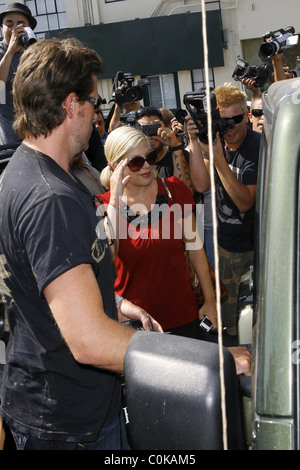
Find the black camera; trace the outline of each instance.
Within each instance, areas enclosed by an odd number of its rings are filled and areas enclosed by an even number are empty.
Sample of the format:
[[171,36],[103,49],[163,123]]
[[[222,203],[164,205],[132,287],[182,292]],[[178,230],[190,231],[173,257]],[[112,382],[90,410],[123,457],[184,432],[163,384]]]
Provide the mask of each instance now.
[[[188,112],[192,118],[199,131],[198,135],[201,142],[208,144],[208,130],[207,107],[207,97],[205,91],[198,92],[190,92],[185,94],[183,100]],[[211,92],[209,97],[211,105],[212,133],[213,140],[215,140],[218,131],[221,138],[225,134],[227,130],[234,128],[235,124],[234,119],[221,118],[217,105],[215,93]]]
[[160,123],[155,123],[151,124],[143,125],[140,126],[143,133],[149,137],[154,136],[158,135],[157,134],[158,129],[162,126],[161,125]]
[[183,124],[187,115],[187,112],[185,110],[179,109],[178,109],[175,114],[175,117],[180,124]]
[[26,49],[31,45],[37,41],[36,37],[33,31],[30,27],[25,27],[25,34],[19,38],[19,44],[21,45]]
[[136,128],[140,130],[146,135],[149,137],[158,135],[157,134],[157,132],[161,125],[160,123],[156,123],[144,125],[140,125],[137,121],[137,115],[136,111],[131,111],[127,116],[125,123],[125,124]]
[[[261,45],[259,53],[260,57],[265,57],[269,58],[276,54],[284,52],[285,50],[298,44],[299,39],[299,35],[295,33],[294,27],[290,26],[284,29],[279,29],[274,31],[268,32],[263,36],[264,43]],[[271,42],[266,40],[271,39]]]
[[122,105],[124,103],[134,101],[139,101],[143,99],[143,86],[147,85],[149,84],[147,79],[143,80],[144,79],[138,80],[138,85],[134,85],[135,77],[130,73],[118,72],[114,80],[114,88],[113,99],[118,105]]
[[236,67],[233,72],[232,77],[237,81],[241,81],[245,78],[249,78],[255,81],[254,86],[258,88],[262,87],[266,82],[273,72],[273,66],[267,63],[263,63],[257,66],[251,65],[248,70],[249,64],[242,59],[238,59],[236,63]]

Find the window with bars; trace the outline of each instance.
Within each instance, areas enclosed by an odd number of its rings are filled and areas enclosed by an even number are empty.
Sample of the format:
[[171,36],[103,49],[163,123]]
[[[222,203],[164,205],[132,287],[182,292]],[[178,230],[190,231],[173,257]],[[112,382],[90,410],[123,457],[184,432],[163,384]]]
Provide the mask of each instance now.
[[[194,69],[196,70],[192,70],[192,75],[193,91],[197,91],[201,88],[205,87],[205,74],[204,69]],[[209,70],[209,79],[210,87],[214,88],[215,87],[213,70],[211,67]]]
[[25,3],[27,7],[31,10],[32,14],[37,20],[37,26],[35,30],[35,33],[38,39],[44,38],[47,32],[51,30],[62,29],[68,26],[66,9],[65,0],[26,0]]

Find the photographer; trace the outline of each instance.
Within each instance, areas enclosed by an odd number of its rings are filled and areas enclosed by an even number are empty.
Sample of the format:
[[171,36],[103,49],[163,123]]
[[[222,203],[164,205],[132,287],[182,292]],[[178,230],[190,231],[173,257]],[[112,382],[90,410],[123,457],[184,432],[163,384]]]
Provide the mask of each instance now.
[[246,88],[252,92],[251,102],[250,106],[249,115],[249,119],[252,129],[257,132],[262,133],[264,120],[264,117],[261,94],[258,87],[255,87],[255,80],[248,78],[242,80],[242,82]]
[[188,163],[188,152],[184,150],[183,146],[180,142],[175,132],[164,125],[163,118],[161,111],[154,107],[145,107],[136,112],[136,121],[142,126],[146,126],[158,123],[159,127],[155,135],[150,135],[150,144],[157,154],[157,160],[155,164],[159,178],[175,176],[182,180],[187,185],[193,194],[193,186],[191,181]]
[[113,109],[111,117],[109,120],[108,131],[108,133],[123,124],[121,120],[122,108],[124,108],[128,113],[130,112],[139,110],[141,106],[139,101],[133,101],[131,102],[125,102],[121,105],[116,102],[113,106]]
[[14,114],[12,90],[12,82],[18,67],[20,58],[25,49],[20,42],[20,38],[25,35],[25,27],[29,27],[33,30],[37,26],[37,21],[32,15],[28,7],[20,3],[12,3],[0,15],[0,23],[2,27],[4,40],[0,42],[0,75],[1,85],[5,84],[5,93],[2,89],[2,94],[0,108],[0,145],[13,144],[19,142],[19,139],[12,128]]
[[[214,90],[220,113],[222,119],[234,121],[233,127],[228,129],[223,136],[224,146],[218,134],[214,148],[214,158],[217,205],[218,231],[218,239],[220,262],[220,276],[226,286],[228,293],[228,300],[222,303],[222,318],[229,334],[235,337],[237,333],[236,326],[237,319],[236,304],[240,277],[247,272],[249,265],[253,263],[253,228],[257,178],[257,171],[260,141],[260,134],[253,131],[247,126],[248,121],[247,98],[245,93],[230,83],[226,83]],[[190,153],[190,169],[192,181],[196,190],[201,182],[200,177],[203,165],[202,156],[198,154]],[[198,130],[193,121],[189,120],[188,129],[189,134],[197,134]],[[209,169],[208,152],[208,146],[200,142],[206,159],[205,161]]]
[[148,85],[148,81],[140,78],[135,85],[135,77],[130,73],[125,73],[121,71],[118,71],[114,79],[113,84],[112,98],[113,104],[105,123],[105,131],[109,133],[116,128],[122,126],[124,121],[122,118],[122,110],[125,109],[129,113],[136,111],[141,107],[140,103],[143,98],[143,86]]
[[256,98],[252,98],[249,115],[249,119],[253,128],[251,129],[261,134],[263,130],[264,120],[264,113],[263,108],[262,99],[263,98],[260,97]]
[[279,29],[274,31],[270,31],[265,34],[263,38],[264,42],[261,46],[259,55],[262,57],[267,57],[272,59],[272,63],[274,70],[274,82],[279,81],[291,78],[297,76],[296,72],[291,70],[288,66],[283,66],[283,53],[288,49],[297,45],[299,41],[299,35],[295,33],[294,27],[290,26],[284,29]]

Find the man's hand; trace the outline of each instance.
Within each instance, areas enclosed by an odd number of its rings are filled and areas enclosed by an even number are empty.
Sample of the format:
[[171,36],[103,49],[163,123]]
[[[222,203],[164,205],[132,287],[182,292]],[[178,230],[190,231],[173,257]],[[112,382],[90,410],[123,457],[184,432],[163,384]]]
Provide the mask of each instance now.
[[174,147],[180,144],[180,143],[174,131],[167,127],[162,126],[158,129],[157,134],[157,136],[153,136],[152,138],[158,140],[160,140],[164,145]]
[[123,104],[123,108],[125,108],[128,112],[140,110],[141,106],[139,101],[132,101],[130,102],[124,102]]
[[20,37],[24,36],[25,32],[24,25],[19,24],[14,29],[13,27],[12,31],[8,47],[8,51],[9,51],[14,54],[17,52],[23,52],[24,48],[19,42]]
[[177,135],[183,135],[184,133],[184,125],[182,124],[174,117],[171,121],[171,130]]
[[249,78],[243,78],[242,80],[242,84],[245,85],[246,88],[252,91],[255,91],[255,85],[254,87],[255,81],[256,80]]
[[[188,116],[185,118],[186,122],[186,128],[190,142],[192,140],[199,140],[198,138],[199,130],[193,120],[191,116]],[[201,125],[200,121],[199,124]]]
[[[215,165],[218,165],[218,162],[223,162],[224,160],[224,155],[223,146],[220,137],[219,133],[217,133],[216,137],[216,141],[213,145],[213,149],[214,161]],[[200,142],[201,147],[203,152],[203,155],[208,158],[209,156],[209,145],[202,142]]]
[[240,346],[236,347],[230,347],[226,348],[231,352],[235,361],[236,371],[237,375],[243,374],[246,376],[250,376],[251,374],[251,354],[247,348],[243,346]]

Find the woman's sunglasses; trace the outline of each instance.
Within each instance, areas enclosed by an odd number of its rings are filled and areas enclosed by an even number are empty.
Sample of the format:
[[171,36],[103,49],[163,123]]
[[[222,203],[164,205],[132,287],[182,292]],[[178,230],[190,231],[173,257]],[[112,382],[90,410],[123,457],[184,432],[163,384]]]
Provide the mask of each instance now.
[[129,167],[130,171],[135,172],[139,171],[143,166],[145,164],[145,160],[151,167],[155,164],[157,157],[157,155],[155,151],[150,151],[146,156],[146,158],[145,158],[141,156],[136,156],[131,159],[128,163],[127,166]]

